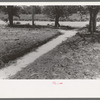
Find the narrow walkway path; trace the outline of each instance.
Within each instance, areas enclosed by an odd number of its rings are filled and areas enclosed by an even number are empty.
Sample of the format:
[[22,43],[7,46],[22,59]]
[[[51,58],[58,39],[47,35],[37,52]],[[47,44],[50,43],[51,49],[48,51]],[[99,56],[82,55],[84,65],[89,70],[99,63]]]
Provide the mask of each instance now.
[[61,41],[65,41],[67,38],[72,36],[76,34],[77,31],[73,30],[66,31],[64,30],[60,30],[58,31],[64,34],[62,35],[61,35],[47,43],[41,46],[35,51],[29,53],[22,57],[20,57],[17,61],[16,59],[16,63],[14,63],[0,70],[0,79],[5,79],[10,78],[8,77],[15,75],[19,70],[20,72],[23,68],[28,67],[26,66],[32,63],[38,58],[44,54],[48,52],[54,48],[61,43],[63,42]]

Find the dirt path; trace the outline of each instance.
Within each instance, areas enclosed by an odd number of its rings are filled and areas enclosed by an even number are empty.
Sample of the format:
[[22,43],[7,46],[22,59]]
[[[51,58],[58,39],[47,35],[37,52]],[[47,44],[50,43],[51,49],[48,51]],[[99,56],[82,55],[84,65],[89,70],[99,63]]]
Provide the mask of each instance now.
[[7,25],[7,23],[6,23],[0,19],[0,25]]
[[5,79],[9,78],[9,77],[14,75],[18,72],[22,70],[23,68],[28,67],[26,66],[32,63],[38,58],[44,54],[50,51],[54,48],[61,43],[63,42],[61,41],[65,41],[67,38],[72,36],[76,34],[75,33],[78,31],[74,30],[67,31],[63,30],[59,30],[62,34],[63,32],[63,34],[54,39],[47,43],[39,47],[36,51],[32,52],[31,52],[28,54],[27,54],[24,56],[16,60],[16,62],[0,70],[0,79]]

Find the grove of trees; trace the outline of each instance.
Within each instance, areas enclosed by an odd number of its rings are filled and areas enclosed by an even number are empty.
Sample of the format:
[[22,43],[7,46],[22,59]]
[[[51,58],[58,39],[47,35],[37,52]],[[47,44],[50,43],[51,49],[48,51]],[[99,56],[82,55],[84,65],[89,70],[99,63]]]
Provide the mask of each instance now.
[[0,6],[0,11],[4,12],[8,14],[9,25],[12,26],[13,26],[13,16],[16,16],[20,18],[20,13],[23,14],[32,14],[32,24],[34,27],[34,15],[37,14],[41,14],[41,13],[45,14],[50,17],[54,19],[55,21],[55,27],[60,27],[59,19],[62,18],[66,18],[72,14],[79,12],[82,17],[83,14],[87,14],[87,12],[90,16],[89,21],[89,25],[88,29],[90,33],[91,32],[92,35],[96,30],[96,23],[97,15],[99,12],[100,7],[98,6],[41,6],[43,7],[39,6]]

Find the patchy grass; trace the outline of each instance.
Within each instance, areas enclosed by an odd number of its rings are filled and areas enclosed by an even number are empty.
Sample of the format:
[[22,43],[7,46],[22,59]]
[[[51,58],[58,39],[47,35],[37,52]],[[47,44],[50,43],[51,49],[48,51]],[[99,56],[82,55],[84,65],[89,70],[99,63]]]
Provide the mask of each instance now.
[[65,41],[60,45],[53,50],[46,54],[42,56],[33,63],[28,66],[21,71],[17,73],[17,74],[10,78],[15,79],[91,79],[100,78],[100,32],[96,32],[94,35],[94,42],[91,42],[91,36],[89,32],[87,32],[87,29],[83,29],[74,36]]
[[32,50],[34,50],[41,45],[45,43],[55,37],[61,34],[55,29],[45,28],[33,28],[35,29],[31,28],[12,28],[4,26],[0,26],[0,68],[4,67],[5,63],[7,63],[12,60],[16,59],[16,58],[21,56]]
[[[89,14],[86,18],[86,15],[83,15],[82,20],[81,17],[79,14],[73,14],[67,18],[61,18],[58,20],[63,21],[85,21],[89,20]],[[55,19],[54,18],[50,18],[50,17],[44,14],[35,14],[34,19],[37,21],[54,21]],[[12,19],[19,21],[31,21],[32,19],[32,14],[19,14],[20,18],[19,20],[19,18],[14,16],[14,18]],[[6,14],[0,13],[0,19],[2,19],[3,20],[8,18],[8,15]],[[100,19],[100,17],[99,17],[97,21],[99,21]]]

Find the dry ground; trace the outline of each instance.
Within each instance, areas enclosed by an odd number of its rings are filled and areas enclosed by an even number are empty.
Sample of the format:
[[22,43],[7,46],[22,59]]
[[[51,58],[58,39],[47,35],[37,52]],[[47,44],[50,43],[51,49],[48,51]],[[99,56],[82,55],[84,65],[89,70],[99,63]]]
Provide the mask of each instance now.
[[12,28],[4,26],[0,26],[0,68],[4,67],[5,63],[9,62],[11,60],[16,59],[16,58],[21,56],[25,54],[31,50],[34,50],[39,46],[45,43],[51,39],[61,34],[55,29],[45,28],[34,28],[36,29],[30,28]]
[[[42,56],[33,63],[28,66],[21,71],[17,73],[17,74],[10,78],[17,79],[95,79],[100,77],[100,32],[95,33],[94,38],[94,42],[91,41],[91,37],[87,31],[87,29],[84,30],[84,29],[79,32],[79,33],[74,36],[70,38],[66,41],[64,42],[53,50],[46,54]],[[84,36],[85,38],[82,37]]]

